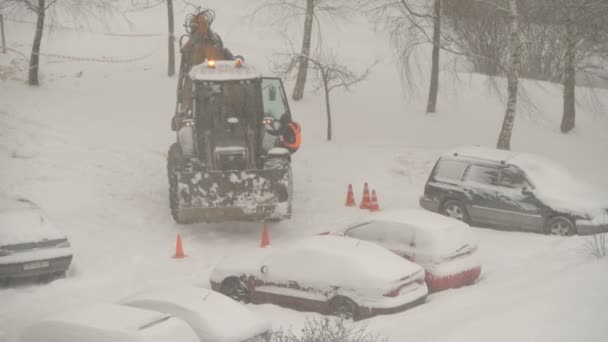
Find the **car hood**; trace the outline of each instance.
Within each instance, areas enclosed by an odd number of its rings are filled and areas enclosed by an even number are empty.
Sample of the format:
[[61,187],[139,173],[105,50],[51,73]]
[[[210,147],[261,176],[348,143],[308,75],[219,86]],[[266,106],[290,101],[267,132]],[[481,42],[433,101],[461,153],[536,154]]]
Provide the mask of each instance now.
[[0,239],[0,247],[7,246],[46,241],[60,240],[65,239],[65,236],[58,232],[43,212],[35,210],[17,210],[11,211],[0,212]]
[[[217,292],[197,287],[182,287],[175,289],[168,289],[137,294],[125,300],[123,304],[143,309],[155,311],[173,315],[187,322],[199,336],[202,341],[233,342],[240,342],[267,332],[271,329],[271,323],[256,315],[242,305],[227,297]],[[238,321],[238,325],[233,324]]]

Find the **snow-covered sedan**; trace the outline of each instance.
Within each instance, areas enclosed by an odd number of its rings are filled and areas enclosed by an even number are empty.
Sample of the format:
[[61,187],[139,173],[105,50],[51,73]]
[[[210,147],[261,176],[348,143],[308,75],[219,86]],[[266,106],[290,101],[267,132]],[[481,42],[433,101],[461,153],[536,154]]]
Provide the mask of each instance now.
[[65,275],[71,263],[73,254],[68,240],[63,234],[59,233],[42,210],[31,202],[25,199],[17,199],[0,197],[0,282],[6,282],[12,279],[21,278],[32,278],[51,279]]
[[311,311],[358,320],[381,314],[388,314],[403,311],[424,302],[428,293],[423,270],[420,266],[402,258],[379,246],[365,241],[350,238],[333,236],[312,236],[283,247],[273,247],[260,249],[247,253],[227,257],[218,264],[211,273],[210,280],[212,288],[237,300],[259,304],[268,303],[287,307],[301,311]]
[[218,342],[268,342],[271,337],[271,323],[256,315],[240,304],[220,293],[199,287],[190,286],[184,287],[144,292],[134,295],[124,300],[121,304],[132,307],[154,311],[172,315],[181,319],[188,323],[197,334],[201,342],[211,341]]
[[460,221],[418,209],[410,209],[383,213],[359,219],[351,223],[322,234],[323,235],[340,235],[373,242],[391,251],[397,255],[416,263],[424,268],[426,273],[426,281],[430,291],[439,291],[451,288],[455,288],[475,283],[481,274],[481,264],[477,249],[477,245],[467,224]]
[[442,154],[434,167],[425,186],[424,194],[420,199],[420,205],[425,209],[443,214],[473,224],[485,227],[489,226],[510,230],[522,230],[557,235],[587,235],[608,232],[608,192],[589,184],[554,162],[538,155],[491,149],[480,147],[464,147]]
[[182,342],[200,342],[197,335],[187,323],[180,319],[166,314],[114,304],[98,303],[79,309],[58,314],[44,319],[26,327],[20,338],[19,342],[165,342],[169,341]]

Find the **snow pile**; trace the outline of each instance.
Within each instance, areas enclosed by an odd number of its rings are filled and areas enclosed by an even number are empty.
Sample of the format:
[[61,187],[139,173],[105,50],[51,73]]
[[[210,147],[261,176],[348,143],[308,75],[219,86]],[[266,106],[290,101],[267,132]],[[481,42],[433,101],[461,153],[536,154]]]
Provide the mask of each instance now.
[[[201,341],[230,342],[240,342],[271,330],[271,324],[262,318],[257,316],[240,304],[221,294],[207,289],[196,287],[180,287],[169,290],[154,291],[137,294],[124,300],[122,304],[143,309],[151,310],[173,315],[187,322],[198,335]],[[239,326],[234,326],[237,321]]]

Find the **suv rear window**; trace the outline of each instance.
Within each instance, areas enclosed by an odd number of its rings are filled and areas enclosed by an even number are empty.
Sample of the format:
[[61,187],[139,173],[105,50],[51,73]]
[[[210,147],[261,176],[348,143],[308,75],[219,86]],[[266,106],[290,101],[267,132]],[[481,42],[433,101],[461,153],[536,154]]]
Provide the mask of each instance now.
[[447,180],[458,181],[462,180],[464,174],[469,164],[465,162],[461,161],[454,160],[448,159],[440,159],[437,164],[435,168],[434,174],[434,178],[438,180]]

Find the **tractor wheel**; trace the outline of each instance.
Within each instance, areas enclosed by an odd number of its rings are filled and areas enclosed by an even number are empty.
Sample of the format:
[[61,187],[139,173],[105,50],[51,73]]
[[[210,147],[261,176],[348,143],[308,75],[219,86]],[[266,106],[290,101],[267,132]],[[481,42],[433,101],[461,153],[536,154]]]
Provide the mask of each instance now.
[[178,180],[177,173],[184,162],[184,157],[182,153],[181,149],[178,143],[173,143],[170,147],[168,154],[167,163],[167,170],[169,185],[169,202],[171,214],[176,223],[184,224],[187,223],[180,220],[178,212],[179,206]]
[[281,184],[274,184],[275,192],[277,195],[279,203],[283,203],[288,202],[288,216],[291,216],[292,212],[293,185],[293,176],[291,166],[288,160],[284,159],[271,159],[266,161],[264,165],[264,169],[269,169],[284,170],[287,174],[287,185]]

